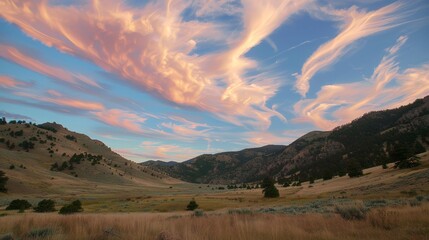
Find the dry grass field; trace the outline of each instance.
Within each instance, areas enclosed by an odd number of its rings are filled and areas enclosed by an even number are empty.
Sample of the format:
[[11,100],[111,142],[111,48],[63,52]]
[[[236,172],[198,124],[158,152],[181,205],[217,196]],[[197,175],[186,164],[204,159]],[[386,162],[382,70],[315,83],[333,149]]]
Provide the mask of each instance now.
[[240,239],[244,240],[261,239],[325,239],[329,240],[360,239],[401,240],[406,239],[421,240],[429,238],[429,204],[414,207],[408,206],[389,208],[374,209],[367,213],[364,220],[346,220],[335,214],[305,214],[294,216],[282,214],[210,214],[198,217],[185,213],[137,213],[79,214],[68,216],[61,216],[57,214],[26,214],[19,216],[9,216],[0,218],[0,232],[8,236],[14,236],[20,239],[50,239],[54,240],[67,239],[73,240],[96,239],[185,239],[189,240],[210,239]]

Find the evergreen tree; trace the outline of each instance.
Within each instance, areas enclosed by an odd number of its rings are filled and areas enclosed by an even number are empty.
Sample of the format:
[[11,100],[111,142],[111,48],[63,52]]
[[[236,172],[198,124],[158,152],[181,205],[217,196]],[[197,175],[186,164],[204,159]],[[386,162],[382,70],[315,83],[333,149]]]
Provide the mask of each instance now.
[[357,160],[353,160],[349,162],[348,171],[348,176],[352,178],[355,177],[363,176],[363,173],[362,168]]
[[191,200],[187,206],[186,210],[192,211],[196,209],[196,207],[197,209],[199,205],[197,204],[195,200]]
[[261,186],[263,189],[264,197],[267,198],[275,198],[279,197],[279,192],[277,188],[276,188],[274,184],[274,180],[270,177],[265,177],[262,182],[261,185]]

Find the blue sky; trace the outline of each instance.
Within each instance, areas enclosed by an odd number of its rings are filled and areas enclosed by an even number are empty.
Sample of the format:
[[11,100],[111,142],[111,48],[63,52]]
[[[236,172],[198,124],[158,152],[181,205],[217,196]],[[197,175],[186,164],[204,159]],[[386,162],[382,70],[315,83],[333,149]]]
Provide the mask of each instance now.
[[0,1],[0,114],[10,119],[17,118],[38,122],[55,121],[74,131],[83,133],[100,140],[125,157],[139,162],[152,159],[183,161],[204,153],[237,150],[269,144],[288,144],[307,132],[314,130],[328,130],[349,122],[367,112],[401,106],[429,94],[429,5],[426,1],[349,1],[277,0],[265,1],[249,0],[189,1],[185,0],[165,1],[70,1],[10,1]]

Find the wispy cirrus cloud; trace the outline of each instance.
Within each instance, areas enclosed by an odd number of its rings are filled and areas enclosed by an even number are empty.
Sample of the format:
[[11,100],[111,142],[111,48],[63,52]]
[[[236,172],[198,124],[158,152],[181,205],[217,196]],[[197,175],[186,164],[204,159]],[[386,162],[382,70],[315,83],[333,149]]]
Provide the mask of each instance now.
[[23,120],[27,120],[34,121],[34,119],[30,117],[25,115],[12,113],[4,111],[0,111],[0,117],[5,117],[7,119]]
[[317,98],[313,99],[304,99],[295,104],[294,108],[298,116],[294,121],[299,122],[309,122],[321,129],[329,130],[339,125],[344,124],[370,111],[392,108],[407,104],[418,98],[424,97],[429,94],[429,63],[416,68],[410,68],[400,73],[398,64],[396,60],[396,54],[400,48],[407,40],[408,36],[400,36],[397,40],[395,45],[386,50],[387,54],[382,59],[370,78],[364,81],[343,84],[325,85],[317,94]]
[[339,10],[323,7],[318,9],[316,14],[321,14],[338,20],[343,22],[340,32],[336,37],[322,45],[307,59],[302,68],[300,74],[294,74],[296,78],[295,89],[304,97],[310,88],[309,82],[316,73],[334,63],[347,52],[347,48],[356,41],[363,38],[399,25],[406,15],[404,12],[405,7],[403,3],[399,2],[395,2],[380,9],[368,12],[361,10],[354,6],[345,10]]
[[[48,1],[7,1],[2,4],[1,17],[19,26],[25,33],[49,46],[55,47],[62,51],[90,60],[107,71],[120,76],[124,80],[154,95],[179,105],[188,106],[212,113],[227,121],[240,125],[250,125],[266,129],[271,123],[270,119],[275,116],[285,120],[283,116],[274,109],[265,104],[277,91],[279,84],[273,76],[262,76],[258,78],[248,78],[246,72],[258,63],[244,56],[249,50],[257,45],[288,18],[302,9],[311,0],[295,1],[290,0],[284,1],[276,0],[267,2],[246,0],[239,4],[229,1],[218,2],[212,0],[217,9],[228,9],[232,12],[240,12],[244,28],[236,33],[224,29],[222,25],[215,22],[192,20],[184,20],[181,15],[186,9],[193,8],[199,16],[216,14],[204,5],[192,4],[187,1],[164,1],[150,2],[137,9],[113,0],[85,2],[78,6],[54,5]],[[68,81],[81,79],[77,76],[64,77],[65,73],[37,62],[33,59],[25,59],[14,49],[3,47],[3,56],[29,68]],[[193,53],[199,42],[217,42],[229,39],[231,34],[239,37],[231,41],[227,49],[220,49],[215,53],[199,55]]]
[[14,92],[14,95],[22,97],[30,98],[41,102],[46,102],[54,104],[61,106],[66,107],[82,110],[91,111],[96,111],[103,110],[104,108],[103,104],[96,102],[70,98],[69,97],[65,97],[61,95],[56,95],[60,93],[56,92],[52,92],[51,90],[50,94],[56,93],[56,94],[49,96],[43,96],[31,93],[25,92]]
[[[175,144],[163,144],[159,142],[147,141],[143,141],[138,148],[129,148],[113,149],[117,152],[123,156],[134,160],[138,162],[149,160],[170,160],[181,162],[188,160],[199,155],[208,153],[208,149],[196,149],[188,147]],[[210,152],[217,152],[222,151],[222,149],[211,149]]]
[[5,88],[11,88],[26,87],[30,86],[33,84],[26,82],[20,81],[8,76],[0,75],[0,87]]
[[47,64],[20,51],[19,49],[9,45],[0,44],[0,57],[16,63],[22,66],[31,70],[42,74],[65,82],[69,84],[75,85],[79,85],[84,84],[84,85],[98,88],[102,88],[97,82],[83,75],[70,72],[61,68],[57,67]]

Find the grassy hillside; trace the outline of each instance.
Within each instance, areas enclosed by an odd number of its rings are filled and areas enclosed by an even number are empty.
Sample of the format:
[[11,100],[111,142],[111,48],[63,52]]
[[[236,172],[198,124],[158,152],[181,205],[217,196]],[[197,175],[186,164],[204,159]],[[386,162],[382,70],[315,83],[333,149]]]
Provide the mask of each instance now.
[[100,141],[91,139],[88,136],[70,131],[56,123],[48,123],[36,125],[19,121],[10,121],[12,122],[0,125],[0,169],[5,172],[9,180],[7,186],[9,194],[33,194],[37,193],[50,194],[82,193],[86,189],[95,192],[110,192],[118,191],[125,186],[137,188],[154,188],[167,187],[171,184],[180,184],[180,182],[163,174],[128,160],[115,153]]

